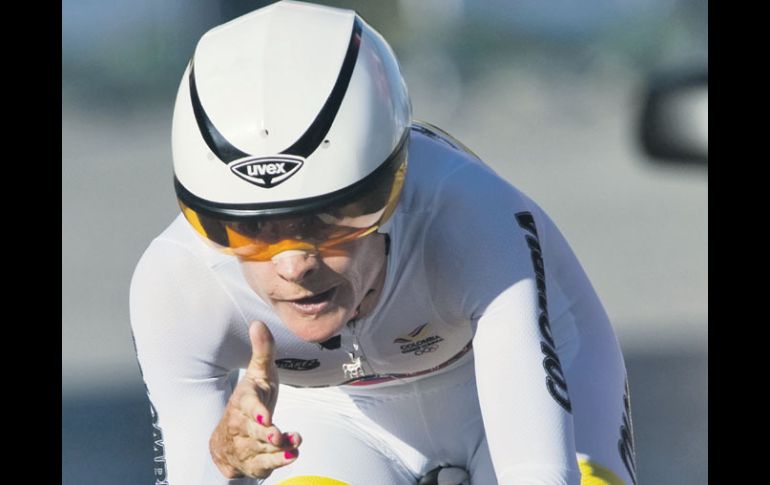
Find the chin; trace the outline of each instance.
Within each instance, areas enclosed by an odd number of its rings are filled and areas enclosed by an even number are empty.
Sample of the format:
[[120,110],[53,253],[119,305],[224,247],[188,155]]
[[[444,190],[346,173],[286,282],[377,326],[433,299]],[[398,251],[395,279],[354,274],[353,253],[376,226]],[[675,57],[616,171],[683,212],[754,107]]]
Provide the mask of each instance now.
[[279,315],[288,329],[299,338],[305,341],[315,343],[322,342],[338,334],[344,326],[348,319],[345,317],[347,312],[333,312],[309,318],[300,315],[290,314],[294,312],[280,312]]

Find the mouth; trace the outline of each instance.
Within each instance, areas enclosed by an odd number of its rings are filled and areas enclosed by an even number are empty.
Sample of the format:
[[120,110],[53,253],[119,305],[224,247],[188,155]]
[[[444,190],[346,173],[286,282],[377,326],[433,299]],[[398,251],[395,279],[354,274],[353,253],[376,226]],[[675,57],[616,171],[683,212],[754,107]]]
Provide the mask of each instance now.
[[325,311],[330,305],[336,293],[337,287],[335,286],[321,293],[306,297],[292,300],[286,300],[283,302],[288,304],[298,312],[307,315],[317,315]]

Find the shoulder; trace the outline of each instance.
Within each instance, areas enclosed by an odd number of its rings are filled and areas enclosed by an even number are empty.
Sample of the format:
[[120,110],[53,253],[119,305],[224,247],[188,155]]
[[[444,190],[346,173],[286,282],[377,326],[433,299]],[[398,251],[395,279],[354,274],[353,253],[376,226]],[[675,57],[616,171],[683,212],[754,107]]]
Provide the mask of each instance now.
[[510,203],[523,203],[519,190],[501,177],[469,148],[453,136],[433,125],[422,122],[415,122],[412,126],[411,132],[405,205],[430,209],[434,214],[443,208],[462,209],[463,213],[475,209],[483,210],[482,203],[491,200],[499,200],[503,196]]
[[162,232],[151,241],[138,262],[134,272],[134,280],[138,274],[149,273],[155,273],[160,278],[176,279],[181,284],[190,277],[213,277],[215,268],[234,261],[232,257],[223,254],[210,247],[195,232],[180,213]]
[[198,235],[195,231],[180,212],[175,219],[151,242],[150,249],[154,246],[173,246],[182,251],[199,260],[204,264],[208,266],[215,266],[224,262],[232,259],[230,256],[224,255],[207,244],[202,237]]
[[[412,129],[413,136],[411,141],[408,180],[412,176],[408,205],[414,205],[415,199],[420,207],[429,210],[429,236],[436,237],[459,244],[467,240],[466,231],[475,228],[481,231],[478,235],[488,234],[493,237],[498,229],[509,226],[508,222],[515,221],[515,213],[531,211],[536,205],[517,188],[497,174],[494,170],[458,140],[435,126],[416,122]],[[460,239],[452,238],[454,232]]]
[[223,268],[227,267],[215,250],[192,238],[198,235],[185,228],[185,219],[177,219],[162,233],[151,242],[135,268],[130,287],[129,303],[131,327],[138,357],[146,372],[186,378],[208,378],[219,373],[224,369],[233,369],[248,358],[248,346],[247,327],[243,314],[231,287],[223,277]]
[[433,299],[447,312],[467,316],[478,315],[488,303],[504,290],[523,278],[531,277],[532,265],[527,236],[529,232],[528,217],[540,218],[538,206],[517,188],[499,175],[459,141],[433,127],[425,127],[417,137],[417,190],[424,193],[416,199],[430,198],[429,211],[425,213],[422,251],[424,255],[425,271],[431,280],[430,288]]
[[149,244],[136,266],[131,280],[129,297],[132,326],[136,332],[141,327],[147,327],[153,334],[170,332],[187,331],[194,327],[194,321],[208,320],[204,327],[212,328],[214,324],[210,320],[231,321],[236,311],[232,298],[217,273],[217,265],[226,262],[221,258],[229,258],[208,247],[180,216]]

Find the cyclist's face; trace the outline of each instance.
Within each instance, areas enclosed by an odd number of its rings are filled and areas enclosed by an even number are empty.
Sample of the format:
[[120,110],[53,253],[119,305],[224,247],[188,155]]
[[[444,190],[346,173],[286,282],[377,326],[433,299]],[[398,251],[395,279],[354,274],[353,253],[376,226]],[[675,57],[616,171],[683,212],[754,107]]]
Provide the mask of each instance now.
[[277,314],[292,332],[304,341],[321,342],[337,334],[348,320],[353,318],[367,291],[376,284],[386,261],[384,236],[376,233],[371,235],[345,243],[333,252],[320,254],[311,251],[293,250],[280,253],[267,262],[242,261],[241,266],[246,279],[251,287],[263,300],[272,305]]

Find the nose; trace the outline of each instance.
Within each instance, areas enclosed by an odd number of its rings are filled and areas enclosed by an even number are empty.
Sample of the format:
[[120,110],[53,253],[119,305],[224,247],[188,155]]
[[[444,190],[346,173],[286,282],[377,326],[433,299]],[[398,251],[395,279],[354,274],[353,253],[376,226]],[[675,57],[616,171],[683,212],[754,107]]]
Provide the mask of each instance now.
[[271,259],[279,276],[288,282],[299,283],[309,277],[319,266],[319,259],[315,253],[311,251],[297,250],[290,250],[279,253]]

